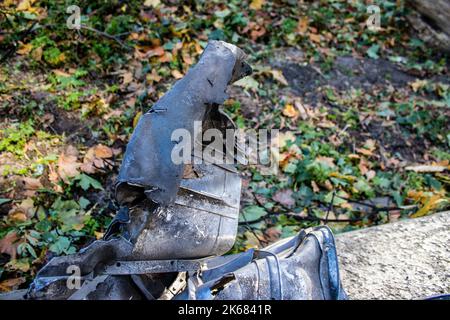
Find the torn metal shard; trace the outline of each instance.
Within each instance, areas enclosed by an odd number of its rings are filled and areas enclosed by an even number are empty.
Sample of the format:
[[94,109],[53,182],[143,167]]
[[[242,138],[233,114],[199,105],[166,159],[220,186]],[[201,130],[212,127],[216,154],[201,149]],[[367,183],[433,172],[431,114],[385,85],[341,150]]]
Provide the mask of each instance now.
[[[152,109],[141,117],[128,144],[120,170],[116,188],[116,199],[121,204],[130,200],[130,194],[137,196],[136,191],[141,188],[147,198],[161,205],[167,205],[173,202],[177,194],[182,177],[184,165],[176,163],[172,160],[172,151],[176,143],[172,138],[172,133],[178,129],[184,129],[194,136],[194,122],[204,120],[209,108],[222,103],[227,97],[225,92],[228,84],[248,74],[252,70],[243,60],[246,56],[239,48],[221,41],[210,41],[200,58],[199,62],[180,80],[154,105]],[[155,110],[162,110],[162,112],[155,112]]]

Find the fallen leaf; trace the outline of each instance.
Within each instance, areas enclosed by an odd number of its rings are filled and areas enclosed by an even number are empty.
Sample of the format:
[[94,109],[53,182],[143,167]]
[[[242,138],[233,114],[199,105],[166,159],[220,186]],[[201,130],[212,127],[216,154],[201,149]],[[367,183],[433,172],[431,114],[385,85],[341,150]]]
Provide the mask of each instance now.
[[311,186],[313,190],[314,193],[316,193],[320,192],[320,189],[315,181],[311,181]]
[[82,164],[77,162],[77,157],[73,155],[63,153],[59,156],[58,163],[58,167],[57,171],[59,176],[65,183],[69,183],[69,178],[72,178],[76,176],[80,173],[78,169],[79,169],[81,165]]
[[322,163],[331,168],[335,168],[336,166],[334,162],[334,159],[330,157],[320,156],[319,156],[314,160],[317,162],[318,162]]
[[277,202],[285,206],[290,207],[294,206],[295,204],[295,199],[292,198],[293,192],[291,189],[281,189],[283,190],[279,190],[273,195],[272,199]]
[[374,170],[370,170],[365,174],[366,176],[368,181],[372,180],[376,175],[376,172]]
[[8,279],[1,282],[0,283],[0,291],[4,292],[8,292],[17,289],[19,285],[20,285],[26,281],[25,277],[20,277],[18,278]]
[[155,56],[161,57],[159,56],[164,56],[165,52],[163,47],[161,46],[150,49],[147,52],[146,50],[145,57],[147,58],[149,58]]
[[265,237],[270,243],[277,241],[280,237],[282,232],[281,231],[278,227],[272,227],[265,230],[264,235],[265,233]]
[[114,153],[112,149],[104,145],[100,144],[90,148],[86,153],[83,159],[83,163],[80,167],[81,171],[92,174],[100,171],[104,168],[109,166],[107,162],[104,159],[112,158]]
[[304,16],[298,20],[297,31],[299,34],[303,34],[307,31],[308,27],[308,22],[309,24],[308,17]]
[[183,76],[183,74],[179,71],[175,69],[174,71],[173,69],[171,73],[172,75],[175,79],[181,79]]
[[319,34],[315,34],[311,33],[309,35],[309,39],[314,42],[319,43],[320,43],[321,39],[320,35]]
[[110,158],[113,156],[113,152],[112,149],[104,145],[100,144],[99,144],[94,147],[94,153],[96,157],[101,158]]
[[97,240],[99,240],[103,238],[104,234],[105,233],[101,232],[94,231],[94,234]]
[[285,105],[282,112],[284,116],[292,118],[296,117],[300,114],[299,113],[297,110],[292,104],[289,103]]
[[250,4],[250,8],[254,10],[260,10],[264,4],[265,2],[265,0],[252,0]]
[[6,235],[6,236],[1,239],[0,240],[0,253],[4,253],[9,255],[11,258],[11,260],[16,259],[17,251],[17,247],[19,246],[20,242],[16,232],[11,232]]
[[153,69],[151,73],[147,74],[146,77],[147,81],[151,83],[153,82],[158,83],[162,78],[163,77],[159,76],[156,70],[157,69]]
[[18,50],[17,51],[18,54],[22,55],[26,55],[30,53],[33,47],[34,46],[30,43],[26,43],[28,44],[22,44],[20,45]]
[[412,218],[416,218],[421,217],[426,215],[431,211],[437,208],[439,204],[445,201],[447,201],[440,196],[442,195],[434,195],[430,197],[425,201],[423,206],[415,213],[411,215]]
[[35,195],[36,191],[43,188],[43,186],[40,180],[41,179],[36,178],[26,177],[21,177],[19,182],[22,186],[23,190],[25,190],[24,195],[27,197],[31,197]]
[[295,100],[294,103],[294,104],[297,109],[302,120],[304,120],[308,119],[309,115],[308,108],[302,104],[299,100]]
[[415,81],[410,83],[410,85],[414,92],[416,92],[421,89],[425,87],[428,83],[428,81],[426,80],[422,80],[418,79]]
[[126,85],[127,84],[131,83],[133,80],[133,73],[128,71],[126,72],[125,72],[121,75],[122,79],[122,84]]
[[36,209],[34,206],[34,202],[32,198],[28,198],[23,200],[18,204],[15,204],[12,209],[8,212],[8,217],[10,220],[22,222],[26,221],[31,218],[35,215]]
[[272,77],[276,80],[287,87],[288,83],[281,70],[271,70]]

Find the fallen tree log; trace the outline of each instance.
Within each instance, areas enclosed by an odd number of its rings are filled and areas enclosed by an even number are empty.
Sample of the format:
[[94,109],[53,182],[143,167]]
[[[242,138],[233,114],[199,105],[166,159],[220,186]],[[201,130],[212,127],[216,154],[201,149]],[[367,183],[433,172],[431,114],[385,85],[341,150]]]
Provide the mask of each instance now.
[[450,52],[450,0],[407,0],[407,5],[414,10],[407,16],[407,18],[412,26],[418,33],[420,38],[429,44],[445,51]]
[[405,220],[397,222],[337,235],[336,242],[340,265],[342,283],[350,299],[420,299],[426,297],[450,292],[450,210],[422,218]]

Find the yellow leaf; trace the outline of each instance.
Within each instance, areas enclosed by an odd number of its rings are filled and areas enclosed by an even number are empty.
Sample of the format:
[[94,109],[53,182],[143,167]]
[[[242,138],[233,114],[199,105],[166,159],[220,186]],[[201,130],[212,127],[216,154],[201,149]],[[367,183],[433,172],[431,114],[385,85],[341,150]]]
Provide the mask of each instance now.
[[288,83],[281,70],[271,70],[272,77],[276,80],[287,87]]
[[103,238],[104,234],[105,233],[94,231],[94,234],[97,240],[99,240]]
[[308,27],[308,18],[306,17],[301,17],[298,22],[297,28],[297,32],[301,34],[303,34],[307,31]]
[[410,84],[410,85],[414,92],[416,92],[420,89],[425,87],[428,83],[428,81],[427,80],[423,80],[417,79],[417,80],[411,83]]
[[133,127],[136,127],[137,124],[142,114],[142,113],[140,110],[136,115],[133,120]]
[[442,199],[440,195],[433,195],[425,201],[424,205],[417,212],[410,216],[413,218],[421,217],[427,215],[430,211],[435,209],[438,205],[444,201],[447,201],[444,199]]
[[260,10],[264,4],[265,2],[265,0],[252,0],[252,2],[250,4],[250,8],[254,10]]
[[0,291],[7,292],[17,288],[18,286],[26,281],[25,277],[19,277],[21,278],[16,278],[4,280],[5,281],[0,282]]
[[284,116],[292,118],[295,117],[297,117],[299,113],[292,104],[288,103],[290,104],[286,104],[282,112]]
[[27,43],[29,44],[22,44],[17,51],[18,54],[23,55],[27,55],[31,51],[33,47],[31,43]]

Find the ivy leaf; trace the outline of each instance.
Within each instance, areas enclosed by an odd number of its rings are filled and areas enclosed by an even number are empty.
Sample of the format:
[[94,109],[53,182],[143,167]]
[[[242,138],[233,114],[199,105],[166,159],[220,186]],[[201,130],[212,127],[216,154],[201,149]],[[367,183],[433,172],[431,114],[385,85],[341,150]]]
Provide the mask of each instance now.
[[258,220],[260,218],[266,215],[267,213],[264,208],[257,206],[249,206],[244,209],[240,216],[239,221],[241,222]]
[[70,254],[75,252],[75,248],[71,246],[71,241],[66,237],[62,236],[58,238],[56,242],[52,244],[49,248],[50,250],[58,255],[59,255],[63,254],[61,253]]
[[0,198],[0,205],[2,205],[11,201],[12,201],[12,199],[4,198]]
[[378,59],[379,58],[378,51],[380,47],[376,44],[374,44],[368,49],[367,54],[370,58],[374,59]]
[[78,184],[84,191],[86,191],[91,187],[95,188],[93,189],[103,190],[103,188],[100,182],[89,176],[85,174],[81,174],[77,176]]

